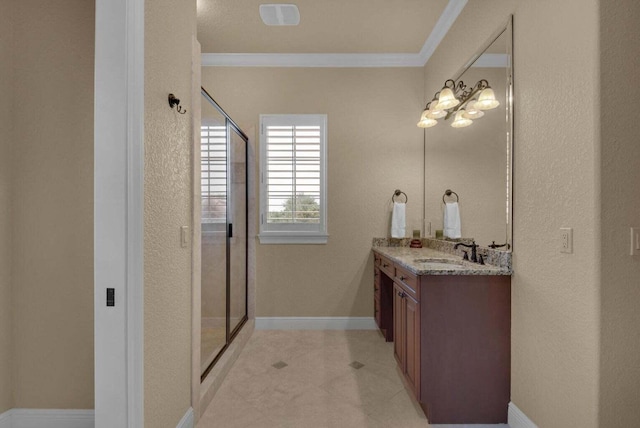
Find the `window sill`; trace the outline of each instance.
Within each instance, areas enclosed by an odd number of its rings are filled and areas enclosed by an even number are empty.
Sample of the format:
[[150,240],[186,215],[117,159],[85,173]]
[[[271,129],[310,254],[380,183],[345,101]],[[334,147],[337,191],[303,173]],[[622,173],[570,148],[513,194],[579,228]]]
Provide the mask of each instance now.
[[325,234],[304,235],[302,234],[286,234],[262,233],[258,235],[260,244],[327,244],[329,235]]

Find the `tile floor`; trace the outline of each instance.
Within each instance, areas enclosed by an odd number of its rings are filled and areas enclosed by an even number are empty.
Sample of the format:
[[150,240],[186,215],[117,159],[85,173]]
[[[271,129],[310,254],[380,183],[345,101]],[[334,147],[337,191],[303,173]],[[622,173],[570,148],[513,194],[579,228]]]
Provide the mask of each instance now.
[[[255,331],[197,426],[203,428],[320,428],[328,427],[345,428],[389,428],[438,427],[428,423],[419,406],[405,390],[393,356],[393,343],[386,343],[378,331],[353,331]],[[506,424],[490,426],[508,428]],[[468,425],[474,428],[482,428],[482,425]]]

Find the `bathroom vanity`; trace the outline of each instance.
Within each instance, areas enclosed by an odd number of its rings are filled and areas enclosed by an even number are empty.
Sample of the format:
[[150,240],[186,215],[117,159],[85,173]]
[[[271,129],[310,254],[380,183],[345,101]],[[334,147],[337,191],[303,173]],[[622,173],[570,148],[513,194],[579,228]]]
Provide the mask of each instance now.
[[[481,265],[462,260],[460,256],[430,248],[386,247],[374,245],[374,311],[376,322],[386,340],[394,342],[394,355],[403,374],[406,386],[414,394],[431,424],[507,423],[507,410],[510,397],[510,266]],[[502,252],[495,251],[488,257],[499,261]]]

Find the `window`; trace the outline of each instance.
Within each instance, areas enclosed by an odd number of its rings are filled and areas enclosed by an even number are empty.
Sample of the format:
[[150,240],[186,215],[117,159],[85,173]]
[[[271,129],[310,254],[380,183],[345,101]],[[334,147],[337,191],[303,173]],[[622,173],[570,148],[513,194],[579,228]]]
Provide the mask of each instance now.
[[201,215],[202,231],[207,233],[216,232],[225,233],[227,210],[227,164],[226,141],[226,125],[201,125],[201,192],[202,208]]
[[260,242],[271,244],[323,244],[327,242],[326,172],[326,115],[260,115],[260,135],[261,157],[260,165],[261,195]]

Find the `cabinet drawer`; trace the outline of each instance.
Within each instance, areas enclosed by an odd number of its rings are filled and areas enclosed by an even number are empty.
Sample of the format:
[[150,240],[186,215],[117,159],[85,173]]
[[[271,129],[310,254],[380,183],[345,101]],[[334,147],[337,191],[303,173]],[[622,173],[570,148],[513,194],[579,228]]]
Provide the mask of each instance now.
[[411,295],[415,300],[419,300],[419,284],[417,276],[406,269],[400,266],[395,266],[395,280],[400,283],[410,296]]
[[395,268],[393,262],[385,257],[384,256],[380,256],[380,267],[379,265],[380,270],[387,274],[390,278],[394,278],[395,274]]

